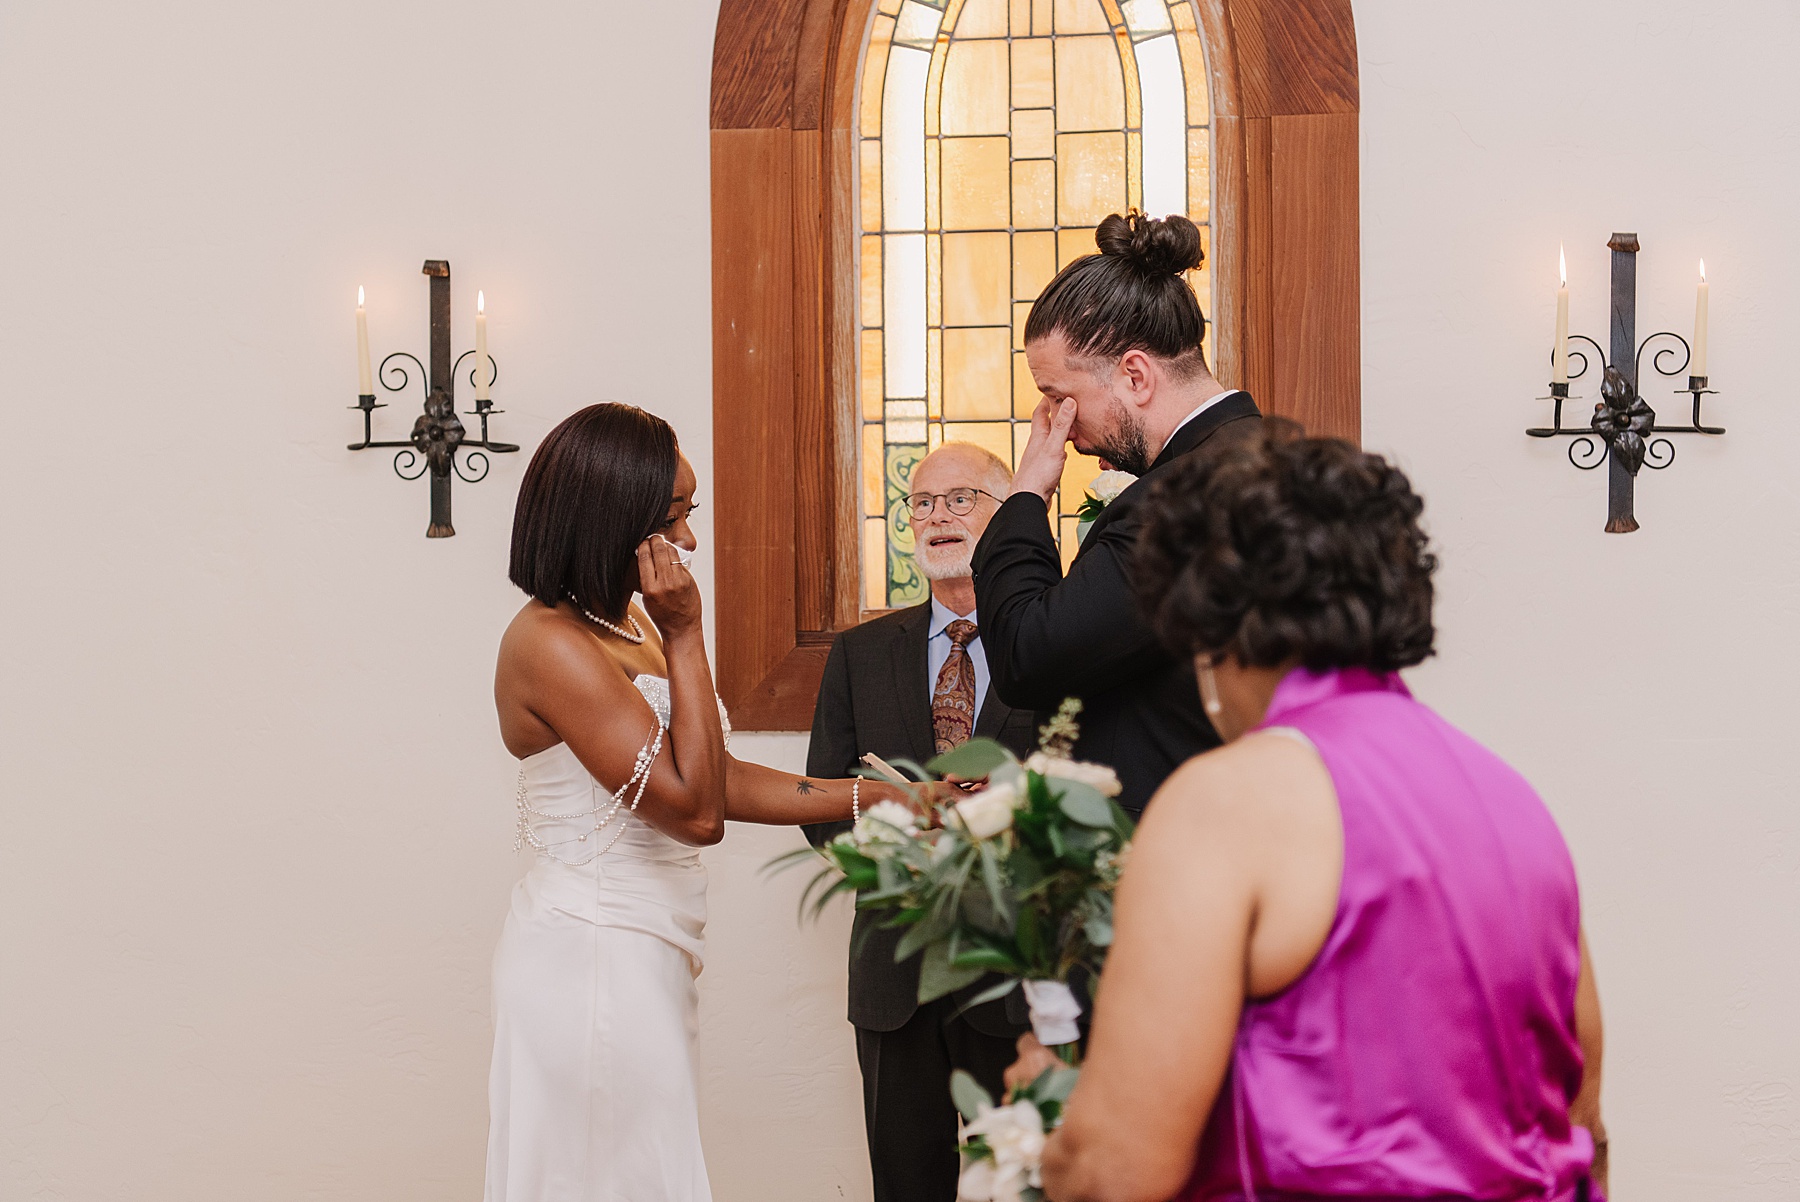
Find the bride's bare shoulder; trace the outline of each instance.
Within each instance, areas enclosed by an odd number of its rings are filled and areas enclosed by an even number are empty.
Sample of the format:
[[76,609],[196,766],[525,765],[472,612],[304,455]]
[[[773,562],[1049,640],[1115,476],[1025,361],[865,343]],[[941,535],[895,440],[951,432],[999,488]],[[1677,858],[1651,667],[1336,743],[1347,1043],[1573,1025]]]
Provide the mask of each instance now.
[[527,679],[573,674],[580,677],[623,678],[624,674],[607,647],[578,620],[556,608],[531,600],[516,614],[504,633],[500,642],[498,670],[502,676],[512,675]]

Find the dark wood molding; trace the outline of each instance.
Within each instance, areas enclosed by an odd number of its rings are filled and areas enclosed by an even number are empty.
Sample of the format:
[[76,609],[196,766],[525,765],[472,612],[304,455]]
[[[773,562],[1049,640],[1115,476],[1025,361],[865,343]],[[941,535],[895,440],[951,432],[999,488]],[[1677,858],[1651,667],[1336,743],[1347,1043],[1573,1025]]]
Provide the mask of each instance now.
[[[832,631],[855,625],[861,615],[858,550],[854,215],[850,210],[857,72],[874,0],[722,0],[715,39],[712,101],[713,303],[717,663],[720,689],[739,729],[807,730]],[[1216,367],[1222,381],[1250,389],[1267,411],[1302,419],[1312,431],[1356,439],[1360,436],[1360,381],[1357,60],[1350,0],[1195,0],[1208,53],[1213,119],[1213,265],[1220,301],[1213,316]]]

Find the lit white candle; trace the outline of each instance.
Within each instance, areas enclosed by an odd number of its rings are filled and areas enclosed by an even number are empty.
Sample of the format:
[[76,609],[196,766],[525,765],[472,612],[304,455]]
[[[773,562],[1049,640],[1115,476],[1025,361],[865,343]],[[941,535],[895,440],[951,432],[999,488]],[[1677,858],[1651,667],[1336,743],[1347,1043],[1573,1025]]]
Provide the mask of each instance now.
[[1559,288],[1557,292],[1557,304],[1553,353],[1553,383],[1564,384],[1568,383],[1568,311],[1569,295],[1566,279],[1566,255],[1559,245]]
[[1696,305],[1690,376],[1707,377],[1708,310],[1709,304],[1709,286],[1705,276],[1704,259],[1699,262],[1699,282],[1697,286]]
[[485,311],[484,294],[478,290],[478,300],[476,320],[476,350],[477,362],[475,375],[476,383],[475,397],[477,401],[489,401],[490,375],[487,342],[487,322]]
[[369,345],[363,287],[359,285],[357,306],[355,311],[358,347],[359,395],[364,396],[372,395],[372,384]]

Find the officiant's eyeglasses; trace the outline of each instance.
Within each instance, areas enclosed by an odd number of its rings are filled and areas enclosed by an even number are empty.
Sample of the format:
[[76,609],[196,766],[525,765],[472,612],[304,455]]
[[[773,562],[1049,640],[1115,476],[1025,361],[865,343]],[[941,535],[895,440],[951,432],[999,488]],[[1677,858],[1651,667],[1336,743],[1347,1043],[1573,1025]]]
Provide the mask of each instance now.
[[998,502],[1000,499],[982,489],[974,488],[957,488],[942,494],[915,493],[905,497],[913,521],[922,521],[930,516],[938,500],[943,500],[948,511],[955,516],[966,516],[974,511],[979,496],[986,496]]

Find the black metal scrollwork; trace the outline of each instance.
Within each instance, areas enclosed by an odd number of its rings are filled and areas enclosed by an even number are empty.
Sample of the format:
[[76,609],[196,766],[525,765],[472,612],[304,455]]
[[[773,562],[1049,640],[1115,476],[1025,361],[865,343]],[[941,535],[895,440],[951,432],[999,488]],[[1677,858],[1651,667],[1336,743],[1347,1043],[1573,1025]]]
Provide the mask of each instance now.
[[[415,372],[424,395],[422,410],[406,440],[373,440],[372,435],[372,410],[383,407],[372,395],[361,395],[351,408],[361,412],[364,424],[363,440],[348,445],[348,450],[395,449],[393,469],[400,478],[412,481],[431,474],[431,518],[427,537],[446,537],[455,534],[450,519],[450,482],[455,477],[473,485],[486,478],[492,465],[488,453],[514,453],[519,445],[492,441],[488,435],[489,418],[500,412],[489,399],[477,400],[469,415],[479,418],[480,438],[472,438],[456,413],[454,392],[464,360],[477,353],[471,349],[451,360],[449,344],[450,304],[448,262],[435,260],[425,263],[424,273],[431,278],[430,361],[438,374],[434,377],[422,361],[407,351],[393,352],[382,359],[377,377],[385,391],[399,394],[411,386]],[[490,354],[486,360],[490,386],[498,380],[498,364]],[[469,369],[468,386],[475,388],[478,363]]]

